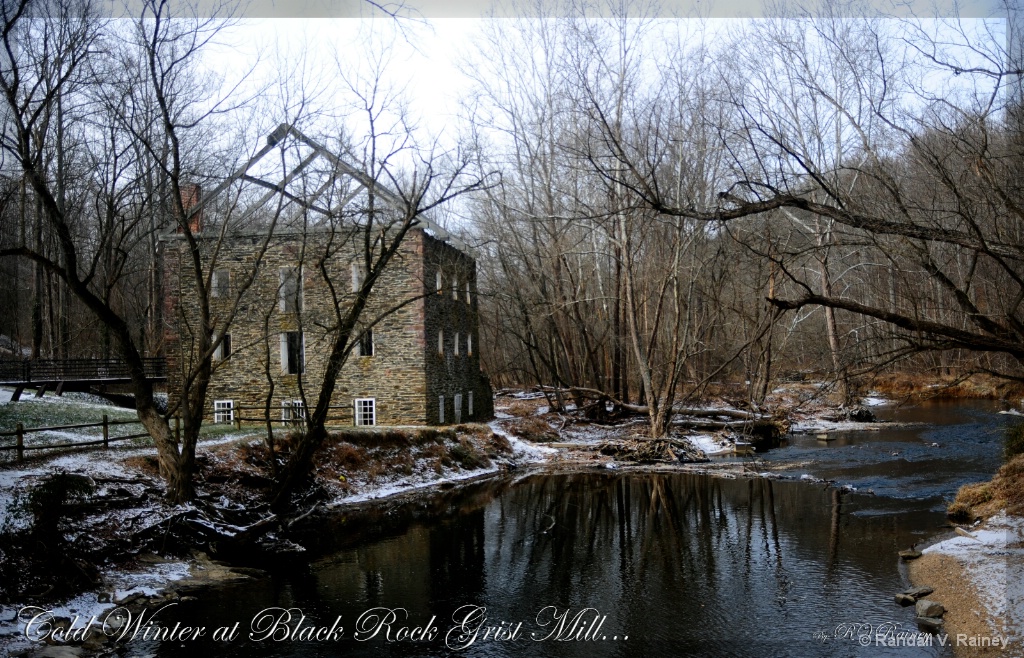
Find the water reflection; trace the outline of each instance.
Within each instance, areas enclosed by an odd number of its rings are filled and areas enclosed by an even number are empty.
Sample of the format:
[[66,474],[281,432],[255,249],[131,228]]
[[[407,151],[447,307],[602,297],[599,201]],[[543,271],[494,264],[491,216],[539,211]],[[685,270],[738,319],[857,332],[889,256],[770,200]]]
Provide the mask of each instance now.
[[[448,496],[425,505],[392,508],[374,518],[348,519],[318,529],[322,547],[334,552],[313,562],[278,565],[272,580],[230,589],[171,611],[181,620],[216,626],[241,621],[243,630],[232,643],[181,646],[167,643],[157,648],[162,656],[180,656],[204,649],[223,655],[284,656],[330,655],[615,656],[676,655],[788,656],[940,655],[936,648],[892,650],[877,646],[861,647],[855,638],[831,639],[837,625],[899,623],[913,629],[913,613],[894,604],[891,595],[903,586],[894,554],[930,532],[943,518],[934,514],[858,515],[867,499],[810,484],[759,479],[724,479],[681,473],[631,474],[590,472],[534,476],[513,485],[505,480],[479,485],[456,500]],[[310,624],[329,625],[340,615],[347,631],[342,642],[247,642],[245,628],[255,613],[270,606],[300,607]],[[436,639],[422,642],[352,641],[352,631],[359,614],[377,606],[407,608],[409,625],[425,626],[436,616]],[[506,630],[523,623],[518,641],[483,640],[484,630],[460,652],[446,650],[444,637],[461,605],[486,606],[487,625]],[[597,627],[597,639],[532,641],[550,633],[536,622],[552,618],[552,607],[579,616],[578,639]],[[359,534],[360,544],[338,550],[325,535]]]

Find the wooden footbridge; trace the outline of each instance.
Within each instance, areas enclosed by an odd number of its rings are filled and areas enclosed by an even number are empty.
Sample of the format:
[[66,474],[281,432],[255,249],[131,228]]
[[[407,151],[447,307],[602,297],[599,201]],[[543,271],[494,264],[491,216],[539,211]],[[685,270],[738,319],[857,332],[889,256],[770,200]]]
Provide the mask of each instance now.
[[[80,358],[55,360],[30,359],[22,360],[0,360],[0,385],[15,387],[11,402],[18,401],[25,389],[35,389],[35,397],[41,397],[48,390],[54,390],[58,395],[72,391],[91,391],[94,387],[126,383],[130,381],[127,365],[119,359],[100,359]],[[167,378],[166,360],[162,357],[143,358],[146,375],[153,381],[165,382]]]

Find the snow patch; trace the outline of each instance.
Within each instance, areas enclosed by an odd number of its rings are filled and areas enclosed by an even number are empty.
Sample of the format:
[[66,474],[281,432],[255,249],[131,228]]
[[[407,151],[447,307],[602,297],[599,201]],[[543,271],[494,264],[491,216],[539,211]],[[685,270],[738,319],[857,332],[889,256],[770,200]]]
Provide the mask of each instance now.
[[[111,595],[111,599],[104,602],[99,601],[100,591],[90,591],[55,604],[44,606],[57,618],[80,618],[77,627],[82,627],[94,616],[101,622],[124,598],[137,592],[149,597],[156,595],[176,581],[190,577],[190,566],[187,562],[174,561],[165,563],[149,564],[144,567],[130,570],[116,569],[105,573],[102,591]],[[33,646],[24,635],[25,623],[18,619],[18,612],[23,605],[10,606],[0,606],[0,638],[9,638],[15,641],[1,648],[11,651]]]
[[862,399],[862,404],[869,407],[874,406],[882,406],[892,404],[892,401],[886,398],[878,396],[870,395]]
[[993,615],[1003,618],[1007,630],[1015,631],[1019,640],[1024,624],[1024,546],[1024,517],[1008,516],[1004,511],[992,517],[979,529],[970,531],[971,537],[959,535],[923,549],[923,554],[936,553],[952,556],[965,565],[965,573],[974,584],[982,601]]
[[488,424],[493,433],[506,438],[512,446],[514,459],[528,463],[533,463],[545,461],[549,455],[557,454],[558,450],[547,446],[537,445],[527,441],[522,440],[502,429],[496,421],[492,421]]
[[693,445],[701,450],[708,456],[723,454],[729,454],[733,452],[733,446],[726,441],[718,439],[711,435],[698,435],[686,436],[685,438],[690,441]]

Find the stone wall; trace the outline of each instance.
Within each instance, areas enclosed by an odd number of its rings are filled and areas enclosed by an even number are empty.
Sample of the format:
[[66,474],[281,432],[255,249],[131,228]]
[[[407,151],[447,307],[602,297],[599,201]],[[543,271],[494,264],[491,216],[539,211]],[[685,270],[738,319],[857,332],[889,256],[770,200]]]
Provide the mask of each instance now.
[[[434,425],[440,422],[442,398],[444,406],[444,424],[456,423],[455,395],[461,395],[461,409],[460,420],[464,422],[490,419],[493,415],[493,400],[489,382],[480,370],[479,307],[475,262],[472,258],[444,242],[425,235],[425,262],[426,278],[431,287],[427,291],[425,307],[427,422]],[[473,414],[469,413],[469,393],[473,396]],[[438,271],[442,276],[438,287]],[[459,345],[457,351],[455,343],[457,337]]]
[[[446,423],[453,422],[453,394],[463,392],[463,420],[490,418],[493,412],[490,388],[479,369],[475,265],[468,256],[417,229],[411,232],[376,284],[357,332],[379,319],[373,327],[374,355],[350,355],[335,388],[330,416],[336,424],[353,424],[353,403],[356,398],[375,398],[377,425],[437,424],[439,414],[438,395],[446,395]],[[230,328],[231,356],[216,363],[207,399],[207,419],[212,420],[215,400],[233,400],[236,417],[261,419],[272,379],[271,419],[282,418],[282,403],[304,399],[309,407],[315,405],[332,337],[330,328],[336,325],[334,296],[343,308],[352,301],[352,279],[357,250],[347,236],[308,235],[292,234],[273,237],[251,286],[242,292],[264,238],[259,236],[235,237],[206,257],[215,270],[229,273],[224,295],[212,298],[211,313],[222,321],[237,307],[237,314]],[[165,317],[171,325],[167,354],[174,363],[190,354],[189,330],[199,310],[188,288],[189,276],[174,277],[182,242],[167,244],[165,263],[169,307]],[[282,360],[281,334],[302,331],[305,344],[305,371],[301,374],[285,374]],[[301,312],[283,310],[280,295],[283,269],[301,267]],[[443,295],[436,294],[436,269],[449,269]],[[443,356],[437,353],[437,328],[445,327],[448,348]],[[451,299],[450,277],[457,276],[462,288],[458,299]],[[461,355],[454,356],[454,332],[460,333]],[[473,390],[474,415],[468,416],[468,391]],[[465,282],[470,282],[472,303],[465,303]],[[468,334],[473,335],[473,355],[466,355]],[[329,282],[315,264],[322,260]],[[214,251],[213,240],[203,246]],[[183,303],[184,315],[176,310]]]

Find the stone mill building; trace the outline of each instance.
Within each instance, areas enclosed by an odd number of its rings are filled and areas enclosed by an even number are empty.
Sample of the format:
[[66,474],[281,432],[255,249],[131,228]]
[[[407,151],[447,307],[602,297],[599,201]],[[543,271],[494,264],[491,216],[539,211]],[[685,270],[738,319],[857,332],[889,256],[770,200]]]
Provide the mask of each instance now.
[[[365,243],[357,224],[280,221],[272,234],[258,228],[266,224],[268,194],[240,216],[264,220],[229,231],[200,226],[221,189],[216,189],[192,210],[198,232],[195,242],[207,258],[211,318],[232,318],[219,335],[221,343],[214,353],[214,370],[207,394],[208,422],[264,421],[269,407],[273,420],[297,420],[316,402],[339,311],[352,302],[365,273]],[[426,219],[407,232],[397,252],[380,273],[356,326],[351,352],[337,381],[331,404],[330,425],[439,425],[486,420],[493,416],[492,391],[480,367],[479,306],[475,261],[468,250]],[[180,373],[182,360],[194,358],[191,328],[197,313],[186,240],[180,234],[163,239],[165,350],[171,375],[170,392],[175,396],[174,373]],[[331,162],[330,175],[347,174],[357,182],[346,191],[369,183],[323,148],[284,124],[267,141],[266,153],[290,137],[310,152],[296,166],[300,171],[319,155]],[[299,177],[295,170],[286,170],[278,190]],[[254,159],[234,179],[251,178]],[[320,201],[307,197],[301,215]],[[329,185],[318,180],[314,187],[320,191]]]

